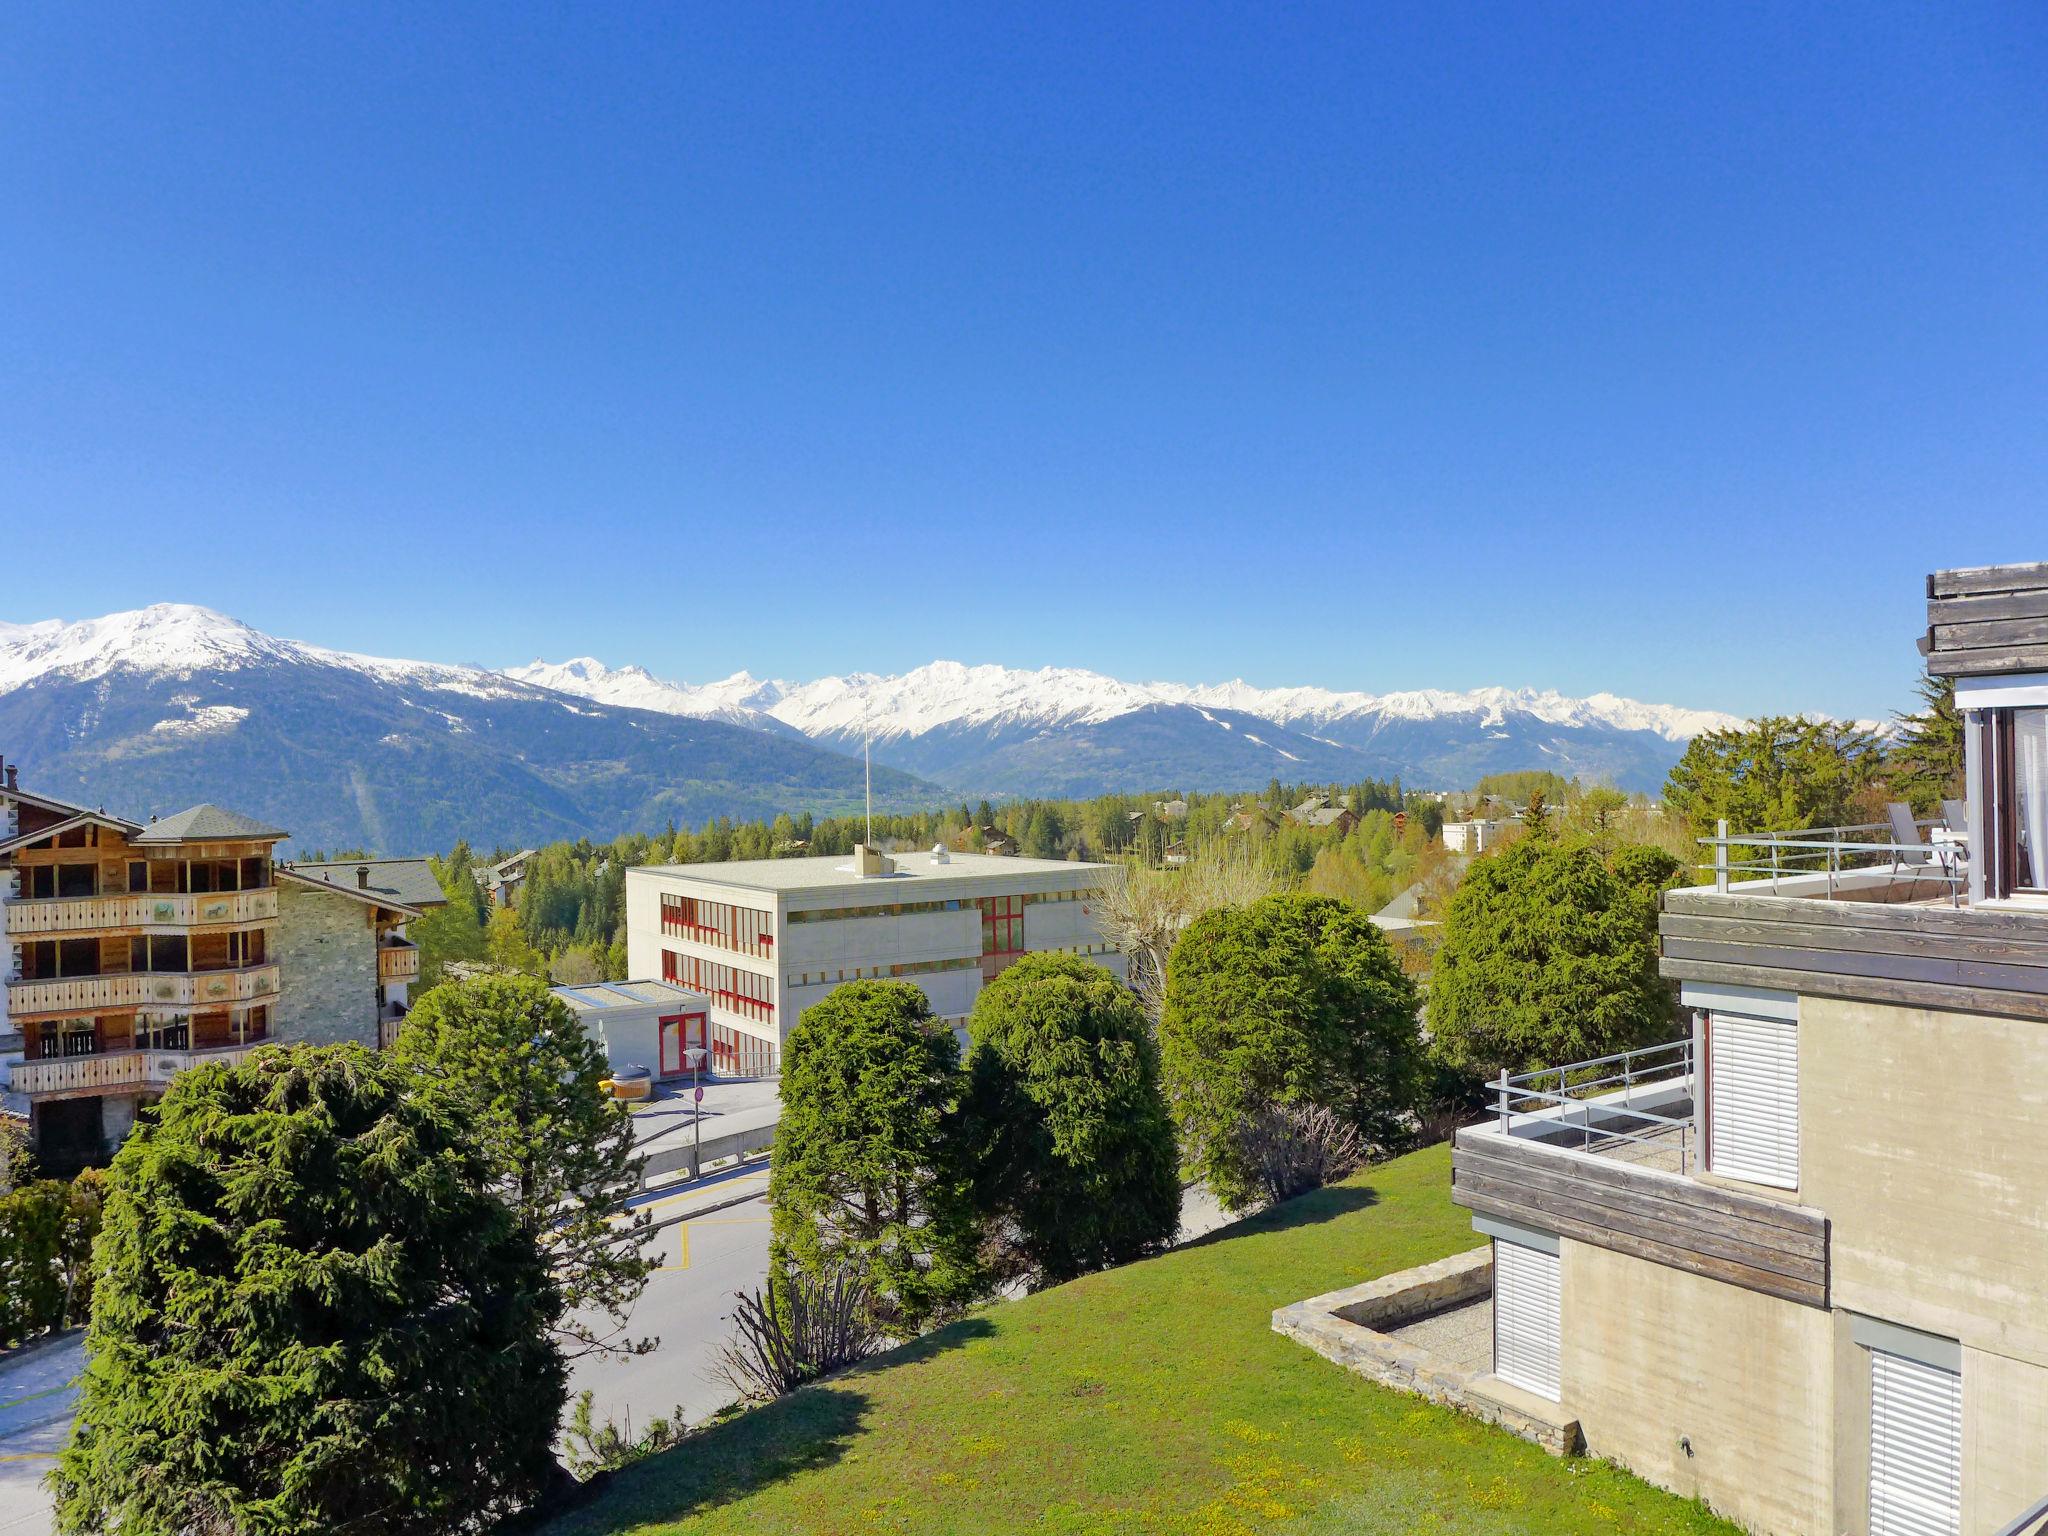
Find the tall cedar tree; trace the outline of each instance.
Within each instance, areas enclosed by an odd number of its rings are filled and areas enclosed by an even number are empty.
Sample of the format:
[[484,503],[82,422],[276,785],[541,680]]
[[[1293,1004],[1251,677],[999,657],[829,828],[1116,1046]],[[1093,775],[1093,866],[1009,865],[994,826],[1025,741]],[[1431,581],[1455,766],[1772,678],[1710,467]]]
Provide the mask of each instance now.
[[1430,986],[1430,1020],[1434,1047],[1446,1062],[1459,1070],[1486,1075],[1565,1065],[1668,1039],[1676,1023],[1675,990],[1657,973],[1657,918],[1662,893],[1682,879],[1679,861],[1660,849],[1630,844],[1607,853],[1591,839],[1522,840],[1472,862],[1448,906]]
[[1154,1253],[1177,1234],[1181,1203],[1176,1137],[1161,1085],[1158,1051],[1143,1008],[1109,971],[1074,956],[1050,953],[1025,956],[983,988],[972,1011],[966,1118],[974,1144],[977,1207],[1004,1232],[1034,1279],[1056,1282]]
[[559,1343],[571,1354],[643,1351],[652,1341],[625,1341],[619,1334],[653,1267],[644,1250],[654,1236],[649,1213],[615,1219],[623,1200],[638,1191],[644,1159],[636,1153],[629,1111],[599,1090],[609,1070],[603,1052],[546,984],[528,977],[488,976],[440,986],[425,994],[408,1014],[394,1049],[399,1061],[451,1086],[468,1099],[499,1190],[551,1263],[558,1289],[560,1311],[552,1321]]
[[353,1536],[435,1536],[482,1529],[543,1487],[566,1391],[566,1371],[545,1330],[556,1300],[540,1251],[493,1194],[465,1105],[383,1055],[353,1045],[260,1049],[241,1065],[206,1065],[178,1075],[154,1116],[144,1117],[111,1164],[77,1426],[54,1474],[61,1530],[132,1536],[185,1536],[198,1532],[349,1532]]
[[964,1082],[954,1033],[931,1015],[925,994],[912,983],[858,980],[841,986],[802,1013],[786,1044],[780,1087],[782,1110],[771,1162],[771,1273],[793,1269],[817,1277],[847,1271],[878,1299],[877,1322],[903,1337],[981,1294],[984,1288],[966,1142],[956,1116]]
[[1853,725],[1803,718],[1772,717],[1695,737],[1669,775],[1663,797],[1666,808],[1690,826],[1696,836],[1713,835],[1718,819],[1727,818],[1731,833],[1783,831],[1847,825],[1857,821],[1857,796],[1875,781],[1883,761],[1876,738]]
[[1898,735],[1887,764],[1888,777],[1895,790],[1909,800],[1918,815],[1934,814],[1943,798],[1963,798],[1965,770],[1963,719],[1955,704],[1953,678],[1922,677],[1916,687],[1924,709],[1917,713],[1897,715]]
[[1180,1127],[1185,1163],[1230,1210],[1244,1209],[1262,1197],[1248,1140],[1264,1113],[1279,1106],[1325,1107],[1357,1129],[1369,1148],[1383,1149],[1400,1140],[1422,1087],[1418,993],[1385,937],[1361,909],[1335,898],[1291,892],[1208,913],[1189,925],[1170,958],[1160,1038],[1167,1091]]

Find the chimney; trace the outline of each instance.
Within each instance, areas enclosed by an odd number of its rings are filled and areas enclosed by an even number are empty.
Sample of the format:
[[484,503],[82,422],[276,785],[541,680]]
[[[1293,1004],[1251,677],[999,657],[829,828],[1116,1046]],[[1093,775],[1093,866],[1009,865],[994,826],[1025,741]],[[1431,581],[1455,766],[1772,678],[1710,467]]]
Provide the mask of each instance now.
[[18,788],[18,766],[11,763],[5,766],[5,780],[7,789],[11,791]]
[[359,865],[356,870],[357,885],[359,889],[368,889],[370,872],[367,865]]

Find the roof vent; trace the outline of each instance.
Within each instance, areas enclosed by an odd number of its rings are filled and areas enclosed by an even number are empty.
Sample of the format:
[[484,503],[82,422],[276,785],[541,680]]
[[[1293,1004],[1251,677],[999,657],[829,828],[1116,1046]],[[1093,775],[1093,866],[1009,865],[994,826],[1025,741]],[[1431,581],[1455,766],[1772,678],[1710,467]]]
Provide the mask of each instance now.
[[370,871],[368,865],[359,865],[355,871],[358,888],[366,890],[369,886]]
[[943,843],[935,844],[931,852],[931,862],[935,865],[944,865],[950,863],[950,856]]
[[894,862],[879,850],[864,843],[857,843],[853,850],[852,873],[863,878],[894,874]]

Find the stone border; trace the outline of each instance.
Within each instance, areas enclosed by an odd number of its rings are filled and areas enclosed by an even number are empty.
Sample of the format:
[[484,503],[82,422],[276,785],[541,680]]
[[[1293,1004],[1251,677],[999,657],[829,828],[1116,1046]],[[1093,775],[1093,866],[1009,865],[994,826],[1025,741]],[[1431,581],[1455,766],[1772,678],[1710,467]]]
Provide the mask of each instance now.
[[1488,1246],[1276,1309],[1271,1327],[1330,1360],[1382,1385],[1458,1409],[1527,1439],[1556,1455],[1576,1454],[1583,1444],[1578,1421],[1558,1405],[1488,1375],[1465,1371],[1383,1331],[1492,1293],[1493,1247]]

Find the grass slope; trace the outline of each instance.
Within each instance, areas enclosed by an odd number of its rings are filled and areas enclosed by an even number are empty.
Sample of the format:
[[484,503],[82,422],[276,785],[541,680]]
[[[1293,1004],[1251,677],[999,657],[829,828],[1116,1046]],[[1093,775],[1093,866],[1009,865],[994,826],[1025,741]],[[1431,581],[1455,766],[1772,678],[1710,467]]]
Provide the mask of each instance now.
[[1440,1146],[1394,1162],[1163,1257],[991,1308],[856,1372],[730,1420],[622,1474],[593,1505],[549,1526],[552,1536],[672,1532],[796,1533],[939,1532],[1307,1536],[1311,1533],[1731,1533],[1700,1506],[1669,1496],[1603,1463],[1557,1461],[1529,1444],[1452,1412],[1369,1384],[1269,1330],[1275,1306],[1472,1247],[1469,1216],[1448,1202],[1448,1150]]

